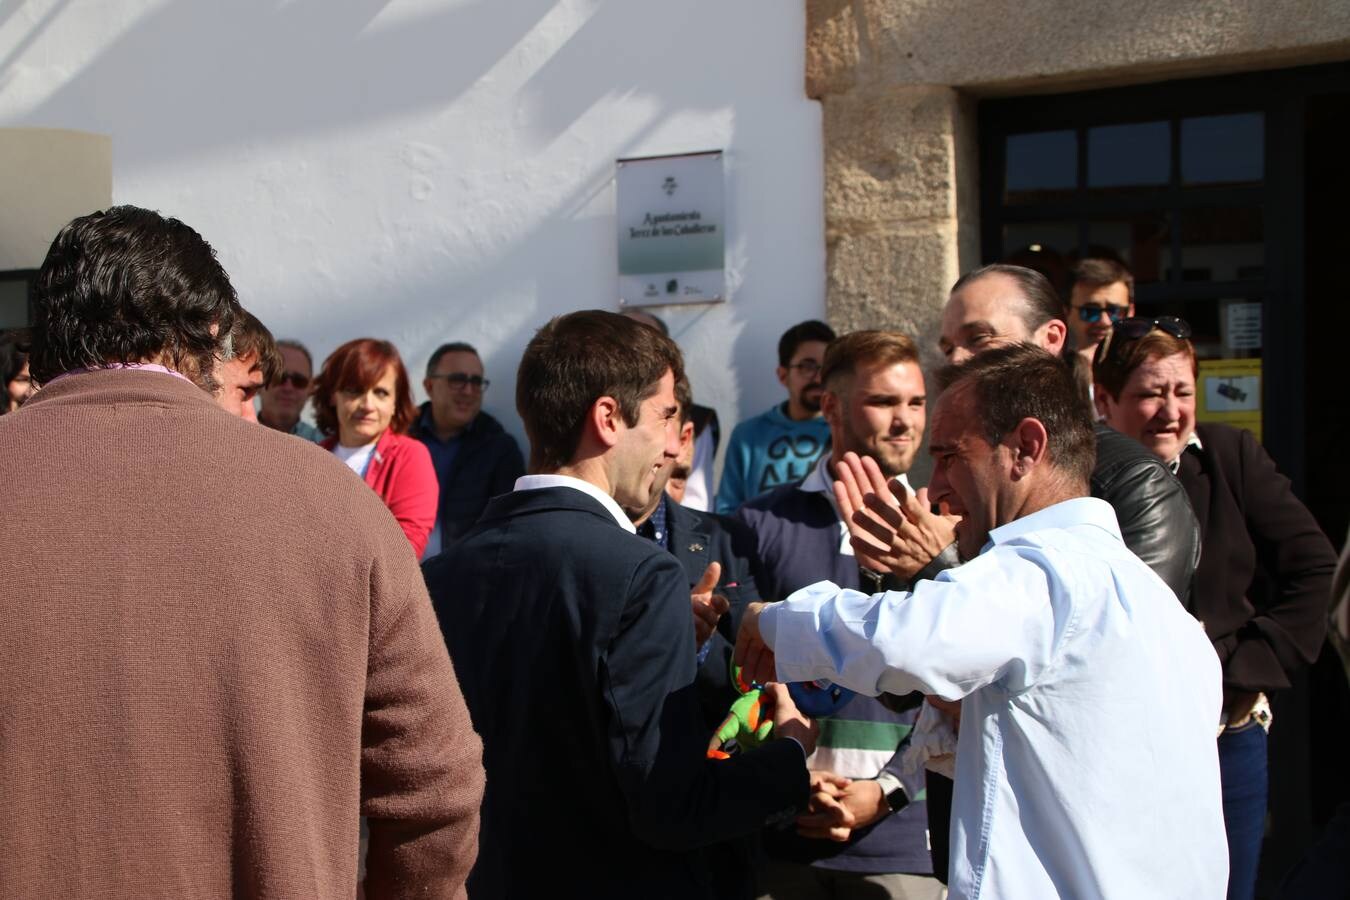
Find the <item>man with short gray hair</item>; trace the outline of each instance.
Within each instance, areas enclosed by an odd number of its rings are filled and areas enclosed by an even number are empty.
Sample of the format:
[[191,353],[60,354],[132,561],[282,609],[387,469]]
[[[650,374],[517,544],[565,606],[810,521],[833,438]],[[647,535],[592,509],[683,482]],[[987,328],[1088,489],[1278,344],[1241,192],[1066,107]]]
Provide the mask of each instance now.
[[269,377],[259,395],[261,399],[258,421],[271,428],[316,443],[323,441],[323,433],[302,418],[303,409],[310,396],[309,390],[313,379],[313,357],[305,345],[296,339],[282,339],[275,342],[282,361],[282,369],[276,378]]

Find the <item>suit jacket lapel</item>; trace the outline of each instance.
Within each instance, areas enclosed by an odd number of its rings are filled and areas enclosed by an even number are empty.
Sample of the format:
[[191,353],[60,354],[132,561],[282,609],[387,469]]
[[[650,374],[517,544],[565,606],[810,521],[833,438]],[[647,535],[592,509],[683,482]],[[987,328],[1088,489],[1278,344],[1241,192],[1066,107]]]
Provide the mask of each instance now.
[[710,561],[709,534],[698,527],[693,517],[678,504],[671,501],[667,507],[668,546],[670,551],[680,562],[684,568],[692,586],[701,578]]

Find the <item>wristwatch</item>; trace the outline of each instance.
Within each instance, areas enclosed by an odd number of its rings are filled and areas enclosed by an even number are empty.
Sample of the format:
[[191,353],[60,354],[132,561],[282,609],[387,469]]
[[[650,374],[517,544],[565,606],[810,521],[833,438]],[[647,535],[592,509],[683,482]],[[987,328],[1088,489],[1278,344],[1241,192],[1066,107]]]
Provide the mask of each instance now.
[[898,812],[910,803],[910,799],[900,780],[888,772],[880,772],[874,779],[881,787],[886,802],[892,814]]

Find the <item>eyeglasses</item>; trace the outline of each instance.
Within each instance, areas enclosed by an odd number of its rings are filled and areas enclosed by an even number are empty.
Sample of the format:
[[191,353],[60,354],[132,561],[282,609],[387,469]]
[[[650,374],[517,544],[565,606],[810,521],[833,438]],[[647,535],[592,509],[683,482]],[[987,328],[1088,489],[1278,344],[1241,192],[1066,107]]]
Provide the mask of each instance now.
[[1113,324],[1122,321],[1129,311],[1129,305],[1113,305],[1085,304],[1076,308],[1081,320],[1087,323],[1095,323],[1099,321],[1103,314],[1107,315]]
[[459,389],[468,388],[473,391],[484,391],[489,387],[490,381],[479,375],[470,375],[462,373],[451,373],[427,376],[432,379],[444,379],[452,389]]
[[800,362],[789,365],[785,368],[798,370],[804,375],[808,377],[813,377],[820,372],[822,367],[820,363],[815,360],[808,359]]
[[307,388],[311,381],[310,377],[301,373],[292,371],[287,371],[282,373],[277,383],[278,386],[289,384],[296,389],[303,390]]

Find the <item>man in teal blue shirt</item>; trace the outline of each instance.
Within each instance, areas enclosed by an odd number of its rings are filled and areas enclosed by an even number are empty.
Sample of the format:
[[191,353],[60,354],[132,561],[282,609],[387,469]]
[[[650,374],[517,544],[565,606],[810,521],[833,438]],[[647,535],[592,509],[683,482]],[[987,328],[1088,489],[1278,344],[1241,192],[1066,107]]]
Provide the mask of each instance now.
[[819,456],[829,445],[829,427],[820,414],[822,388],[819,375],[826,348],[836,335],[828,325],[818,320],[807,320],[788,329],[779,340],[777,378],[789,392],[787,401],[737,425],[731,435],[727,448],[722,476],[716,499],[716,512],[723,514],[734,512],[743,502],[778,486],[800,481],[806,477]]

